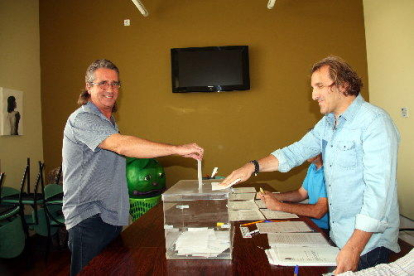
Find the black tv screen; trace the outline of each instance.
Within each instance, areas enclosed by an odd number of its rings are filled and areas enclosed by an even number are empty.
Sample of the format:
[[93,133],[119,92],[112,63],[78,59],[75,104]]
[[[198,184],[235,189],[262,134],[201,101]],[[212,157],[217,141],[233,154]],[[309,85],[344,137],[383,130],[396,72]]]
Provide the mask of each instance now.
[[174,93],[199,92],[218,92],[223,91],[246,90],[250,90],[249,67],[248,46],[224,46],[222,47],[203,47],[181,48],[175,48],[171,49],[172,83],[172,89]]

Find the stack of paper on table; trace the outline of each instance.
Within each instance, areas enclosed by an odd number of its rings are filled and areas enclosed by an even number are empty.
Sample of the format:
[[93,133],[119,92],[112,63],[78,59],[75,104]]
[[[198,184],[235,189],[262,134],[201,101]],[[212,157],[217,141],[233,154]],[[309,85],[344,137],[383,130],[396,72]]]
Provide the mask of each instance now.
[[265,220],[265,218],[261,212],[260,213],[259,209],[249,210],[233,210],[229,209],[229,220],[232,221],[250,221]]
[[230,234],[226,231],[214,231],[214,229],[202,228],[189,228],[188,231],[184,232],[180,235],[175,243],[175,249],[178,255],[193,256],[205,257],[207,258],[212,257],[216,257],[223,252],[228,249],[230,245],[228,235]]
[[232,210],[258,210],[258,208],[256,204],[252,201],[229,201],[228,204],[228,208]]
[[269,245],[271,247],[282,247],[301,246],[314,247],[318,247],[331,246],[321,233],[267,233]]
[[256,193],[256,189],[253,187],[234,187],[231,189],[232,193]]
[[229,196],[229,200],[232,201],[240,200],[243,201],[254,201],[255,195],[254,193],[231,193]]
[[264,202],[261,200],[256,200],[254,201],[258,208],[265,209],[267,208],[265,202]]
[[340,250],[336,247],[328,246],[318,247],[314,247],[294,246],[292,247],[275,247],[264,250],[267,256],[270,264],[276,265],[291,266],[301,265],[302,266],[336,266],[336,257]]
[[[257,193],[255,198],[256,200],[260,199],[259,194],[260,193]],[[274,194],[278,194],[281,192],[271,192]]]
[[279,211],[275,211],[267,209],[261,209],[262,214],[268,219],[287,219],[300,218],[295,214]]
[[301,221],[285,221],[281,222],[275,222],[261,223],[257,223],[256,225],[259,230],[260,234],[267,233],[279,233],[300,232],[313,232],[313,231],[305,222]]

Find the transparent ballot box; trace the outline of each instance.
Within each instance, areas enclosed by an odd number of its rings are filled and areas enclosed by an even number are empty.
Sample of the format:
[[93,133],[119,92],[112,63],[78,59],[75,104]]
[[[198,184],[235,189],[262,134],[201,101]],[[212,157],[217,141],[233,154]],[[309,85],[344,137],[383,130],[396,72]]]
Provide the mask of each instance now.
[[202,180],[203,185],[199,186],[198,180],[182,180],[178,182],[162,195],[164,215],[164,226],[166,242],[166,259],[232,259],[232,249],[233,231],[229,219],[227,204],[228,204],[229,190],[212,191],[211,182],[218,180],[212,180]]

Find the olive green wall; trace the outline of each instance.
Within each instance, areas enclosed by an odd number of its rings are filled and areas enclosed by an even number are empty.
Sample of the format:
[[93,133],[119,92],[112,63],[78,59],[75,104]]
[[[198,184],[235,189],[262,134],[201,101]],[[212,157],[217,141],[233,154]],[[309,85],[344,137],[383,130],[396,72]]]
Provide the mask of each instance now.
[[33,183],[38,169],[36,162],[43,159],[42,123],[41,118],[40,60],[39,15],[39,2],[36,0],[21,0],[17,1],[7,0],[0,0],[0,87],[23,91],[23,107],[22,120],[24,124],[24,134],[20,136],[0,136],[0,171],[5,172],[6,176],[4,185],[10,187],[19,188],[26,162],[26,158],[30,157],[32,161],[32,171],[31,178]]
[[[367,71],[362,0],[310,1],[278,0],[273,10],[266,9],[267,1],[249,0],[142,0],[151,15],[144,18],[130,1],[97,0],[93,1],[75,0],[56,1],[40,0],[40,18],[44,154],[46,162],[52,167],[60,164],[63,127],[68,116],[75,108],[78,95],[84,84],[84,72],[91,62],[99,58],[107,58],[117,64],[121,71],[122,88],[117,117],[122,133],[173,144],[196,142],[205,148],[204,174],[210,173],[215,166],[219,166],[219,175],[226,175],[249,160],[266,156],[272,151],[298,139],[321,117],[317,104],[312,101],[309,80],[309,69],[313,63],[330,54],[339,55],[349,62],[366,81]],[[248,45],[250,49],[251,90],[240,92],[174,94],[171,91],[170,48],[225,45]],[[159,158],[166,169],[169,186],[181,179],[196,179],[196,161],[174,157]],[[303,166],[287,174],[275,173],[262,174],[252,180],[274,184],[280,190],[292,189],[301,184],[307,167]],[[131,26],[123,27],[123,19],[131,19]],[[367,99],[367,89],[362,92]]]
[[[414,203],[413,199],[414,193],[414,172],[412,162],[414,158],[414,95],[412,86],[414,67],[414,15],[414,1],[410,0],[363,0],[364,8],[366,32],[368,66],[371,96],[371,102],[382,107],[388,111],[399,129],[401,136],[401,141],[399,150],[398,169],[397,177],[399,186],[398,193],[401,214],[414,221]],[[403,118],[400,111],[401,107],[407,107],[409,111],[409,118]]]

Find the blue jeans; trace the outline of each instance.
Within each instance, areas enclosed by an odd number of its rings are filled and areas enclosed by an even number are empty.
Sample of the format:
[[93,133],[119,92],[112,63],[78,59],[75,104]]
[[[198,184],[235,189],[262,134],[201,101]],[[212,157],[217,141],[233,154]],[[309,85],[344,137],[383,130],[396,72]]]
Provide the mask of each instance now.
[[358,266],[358,270],[361,270],[366,268],[373,267],[379,264],[388,262],[391,251],[391,250],[385,247],[378,247],[361,256],[360,259]]
[[68,245],[71,252],[72,252],[71,259],[70,275],[73,276],[78,274],[82,269],[85,266],[107,246],[112,240],[118,236],[122,229],[122,226],[114,226],[103,222],[99,214],[97,214],[85,220],[68,230],[69,236]]

